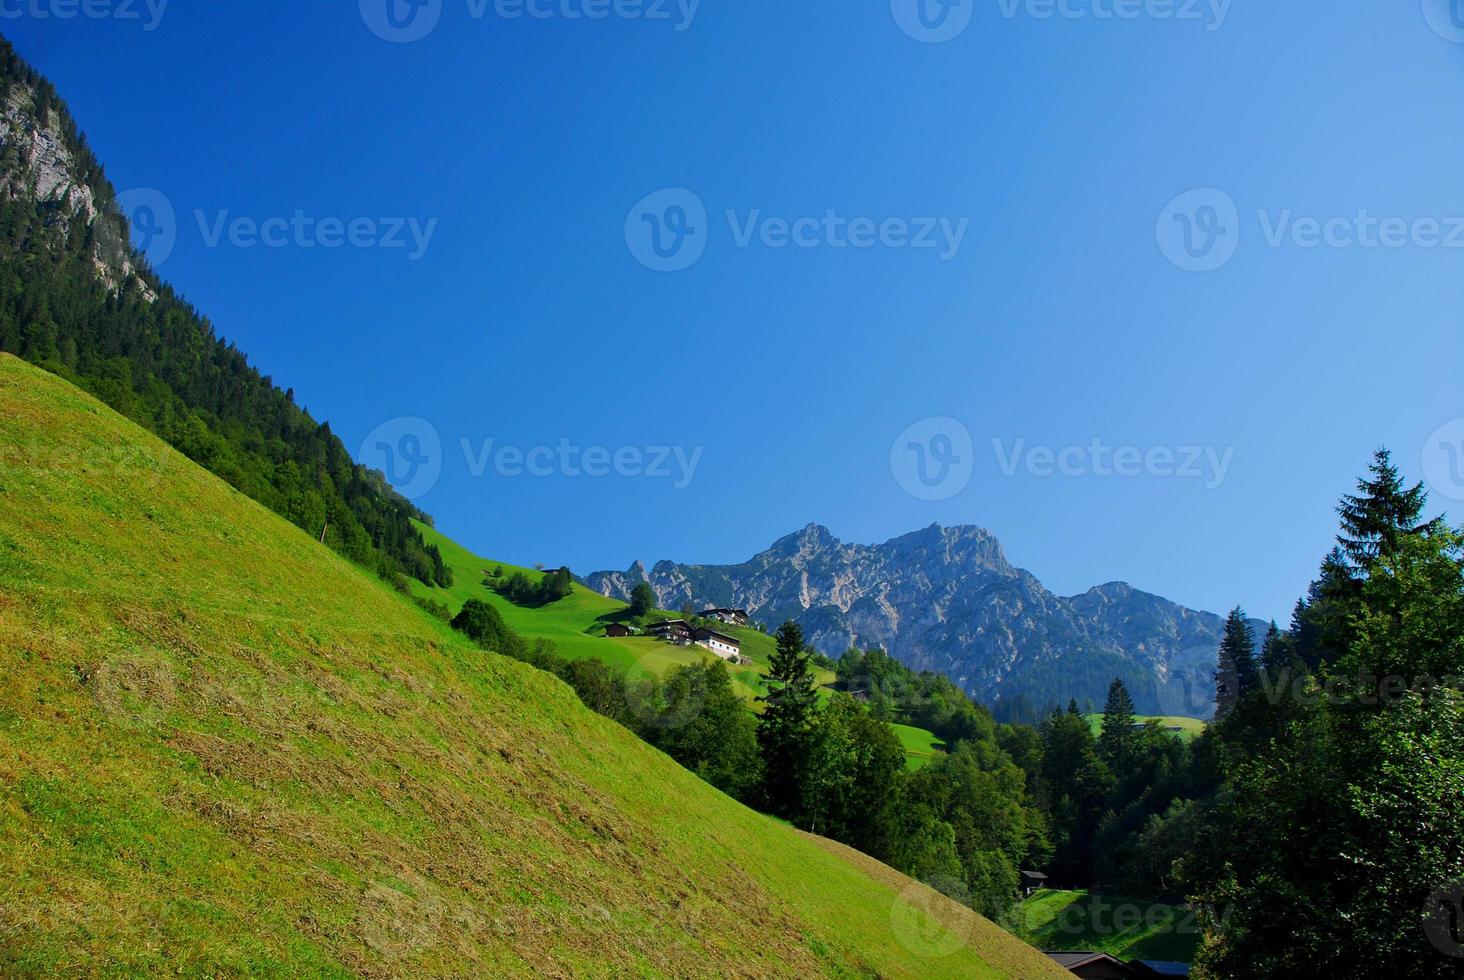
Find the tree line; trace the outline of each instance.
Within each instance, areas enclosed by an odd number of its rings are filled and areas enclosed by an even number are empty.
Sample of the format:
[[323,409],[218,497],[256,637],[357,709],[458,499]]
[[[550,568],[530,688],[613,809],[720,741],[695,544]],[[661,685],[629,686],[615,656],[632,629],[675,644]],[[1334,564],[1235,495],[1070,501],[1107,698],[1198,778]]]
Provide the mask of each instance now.
[[[757,715],[738,697],[725,664],[713,659],[678,667],[662,679],[634,680],[598,661],[565,662],[546,642],[526,643],[485,603],[470,600],[454,623],[488,647],[549,669],[567,681],[587,705],[626,726],[729,795],[804,829],[843,841],[997,918],[1017,899],[1017,868],[1043,869],[1056,884],[1193,904],[1206,928],[1194,975],[1217,978],[1300,976],[1453,978],[1464,946],[1458,917],[1464,888],[1464,534],[1423,516],[1427,499],[1421,487],[1406,488],[1386,453],[1379,453],[1356,493],[1342,499],[1340,539],[1284,631],[1274,624],[1259,638],[1240,608],[1229,615],[1217,658],[1217,716],[1205,731],[1187,743],[1152,720],[1140,723],[1123,680],[1113,680],[1097,732],[1075,701],[1049,712],[1038,725],[1000,724],[944,677],[915,673],[880,650],[850,651],[834,666],[839,690],[824,697],[813,674],[814,656],[795,623],[780,628]],[[948,753],[918,771],[907,771],[895,723],[926,727],[947,742]]]
[[1074,703],[1046,718],[1031,746],[1009,743],[1049,824],[1053,851],[1047,867],[1059,881],[1193,901],[1207,924],[1194,975],[1215,978],[1286,976],[1456,978],[1464,949],[1464,693],[1464,534],[1428,517],[1423,485],[1407,486],[1384,449],[1339,506],[1339,536],[1285,630],[1274,624],[1258,638],[1241,608],[1229,614],[1217,659],[1217,709],[1214,723],[1188,746],[1132,719],[1132,702],[1118,681],[1111,690],[1101,734],[1096,739]]

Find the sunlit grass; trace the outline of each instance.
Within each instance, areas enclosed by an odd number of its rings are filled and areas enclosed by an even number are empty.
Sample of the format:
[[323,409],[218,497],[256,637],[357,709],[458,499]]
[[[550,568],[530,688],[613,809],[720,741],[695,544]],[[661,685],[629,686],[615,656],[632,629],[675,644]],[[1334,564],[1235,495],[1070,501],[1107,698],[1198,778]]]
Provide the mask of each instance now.
[[584,709],[568,688],[544,673],[481,651],[389,588],[59,379],[0,354],[0,855],[0,975],[225,976],[871,974],[894,976],[1059,976],[1042,957],[952,904],[933,899],[936,918],[964,941],[934,959],[918,933],[900,926],[903,887],[730,800],[617,726]]

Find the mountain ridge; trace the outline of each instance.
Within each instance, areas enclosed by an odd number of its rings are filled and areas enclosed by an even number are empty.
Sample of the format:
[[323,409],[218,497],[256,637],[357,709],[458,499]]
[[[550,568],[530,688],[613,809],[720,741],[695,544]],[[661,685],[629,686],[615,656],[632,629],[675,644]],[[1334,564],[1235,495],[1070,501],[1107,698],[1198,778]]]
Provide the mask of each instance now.
[[598,571],[582,578],[587,587],[616,598],[626,598],[638,582],[649,582],[664,609],[692,605],[741,607],[769,626],[788,618],[800,623],[813,646],[834,657],[851,646],[880,646],[915,669],[943,673],[1005,717],[1030,718],[1070,698],[1100,706],[1114,677],[1123,677],[1143,713],[1205,717],[1213,711],[1215,657],[1224,623],[1219,615],[1189,608],[1121,581],[1110,581],[1069,597],[1049,591],[1033,573],[1011,564],[998,537],[979,525],[929,526],[871,545],[845,543],[822,524],[810,523],[739,564],[715,565],[634,561],[624,572]]

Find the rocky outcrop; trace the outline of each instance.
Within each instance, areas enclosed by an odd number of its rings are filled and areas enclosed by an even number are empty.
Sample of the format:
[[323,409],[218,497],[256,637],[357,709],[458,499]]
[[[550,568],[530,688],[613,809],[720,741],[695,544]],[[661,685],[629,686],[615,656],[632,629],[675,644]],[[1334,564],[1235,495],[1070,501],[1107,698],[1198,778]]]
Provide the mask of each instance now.
[[663,608],[679,609],[683,603],[747,608],[755,620],[773,626],[789,618],[799,622],[813,645],[835,657],[851,646],[880,646],[915,669],[942,672],[1005,717],[1031,717],[1072,697],[1100,708],[1113,677],[1123,677],[1142,713],[1208,716],[1213,709],[1216,653],[1223,625],[1220,616],[1190,609],[1120,583],[1101,586],[1079,596],[1063,597],[1048,591],[1033,575],[1010,564],[997,538],[979,527],[929,528],[874,546],[845,544],[820,525],[811,525],[738,566],[702,566],[661,561],[648,571],[639,561],[623,572],[597,572],[584,580],[595,591],[625,599],[638,582],[650,582]]
[[[11,82],[0,99],[0,196],[34,201],[47,227],[64,236],[81,233],[89,236],[91,259],[99,277],[114,291],[135,278],[148,299],[154,298],[153,289],[142,282],[129,241],[127,224],[100,175],[100,168],[78,135],[65,127],[66,113],[50,103],[50,96],[33,86]],[[98,188],[106,188],[107,199],[103,200]]]

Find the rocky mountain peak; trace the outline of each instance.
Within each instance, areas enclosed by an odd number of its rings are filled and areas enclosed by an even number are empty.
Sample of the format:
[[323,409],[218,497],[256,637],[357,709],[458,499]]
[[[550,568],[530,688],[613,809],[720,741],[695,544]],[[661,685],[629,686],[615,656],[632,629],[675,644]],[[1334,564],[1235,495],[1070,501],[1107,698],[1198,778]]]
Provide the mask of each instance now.
[[744,607],[769,629],[788,618],[800,623],[811,643],[833,657],[853,645],[883,648],[913,668],[945,673],[976,697],[1012,717],[1026,718],[1071,698],[1100,707],[1113,678],[1123,677],[1142,713],[1206,716],[1213,707],[1215,661],[1223,621],[1216,615],[1190,610],[1117,581],[1064,598],[1047,590],[1035,576],[1010,564],[999,540],[982,527],[933,525],[873,546],[842,543],[829,529],[816,523],[778,539],[770,548],[739,565],[713,566],[660,561],[647,573],[639,561],[626,572],[599,572],[586,577],[587,586],[624,600],[639,581],[649,581],[664,609],[686,604]]

